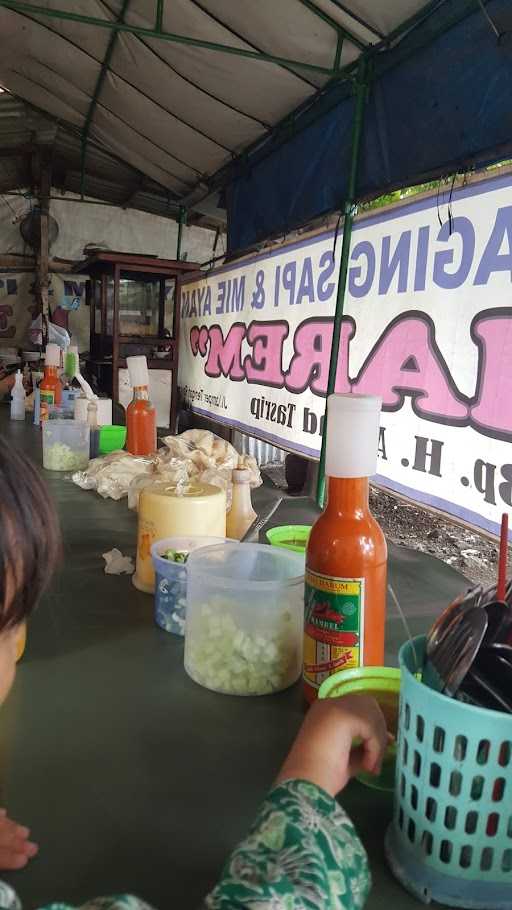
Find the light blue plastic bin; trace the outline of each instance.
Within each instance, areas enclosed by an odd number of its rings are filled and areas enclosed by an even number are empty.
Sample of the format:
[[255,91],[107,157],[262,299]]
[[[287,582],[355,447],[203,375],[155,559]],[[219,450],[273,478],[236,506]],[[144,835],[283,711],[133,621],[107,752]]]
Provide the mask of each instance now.
[[420,637],[402,647],[400,653],[401,685],[394,816],[386,837],[386,854],[393,873],[405,888],[425,903],[433,901],[468,910],[512,910],[512,716],[464,704],[431,690],[416,677],[424,662],[426,638]]
[[152,558],[156,576],[155,583],[155,622],[166,631],[181,636],[185,635],[187,586],[187,563],[176,563],[166,559],[161,555],[169,549],[187,553],[206,546],[210,546],[225,542],[224,538],[197,536],[169,538],[157,541],[151,547]]

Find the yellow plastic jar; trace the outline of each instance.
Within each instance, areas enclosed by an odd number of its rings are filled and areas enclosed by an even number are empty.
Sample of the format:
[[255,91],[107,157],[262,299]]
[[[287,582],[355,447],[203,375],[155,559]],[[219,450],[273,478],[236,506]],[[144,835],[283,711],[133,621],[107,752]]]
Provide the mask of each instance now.
[[136,568],[132,583],[140,590],[147,593],[153,593],[155,586],[155,574],[151,554],[151,547],[156,541],[171,537],[179,537],[195,535],[226,538],[226,492],[215,486],[199,482],[192,482],[181,488],[164,481],[157,481],[142,490],[139,498],[138,515],[138,530]]

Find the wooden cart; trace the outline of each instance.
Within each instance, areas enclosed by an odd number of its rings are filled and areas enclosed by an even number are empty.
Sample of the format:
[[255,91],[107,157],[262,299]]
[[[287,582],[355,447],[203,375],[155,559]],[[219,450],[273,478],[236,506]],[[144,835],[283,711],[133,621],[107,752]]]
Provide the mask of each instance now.
[[97,251],[88,258],[80,270],[89,276],[86,286],[86,300],[90,308],[90,352],[88,366],[98,382],[101,391],[111,396],[114,402],[119,402],[119,369],[126,368],[126,357],[132,354],[146,354],[149,370],[171,371],[169,418],[170,432],[176,431],[177,397],[177,375],[178,369],[181,284],[183,277],[198,270],[198,264],[149,256],[107,251]]

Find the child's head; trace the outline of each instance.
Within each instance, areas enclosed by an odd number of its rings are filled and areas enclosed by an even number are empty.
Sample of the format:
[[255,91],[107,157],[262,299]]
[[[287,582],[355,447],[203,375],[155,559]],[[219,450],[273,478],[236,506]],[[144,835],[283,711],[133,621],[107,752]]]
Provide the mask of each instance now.
[[0,437],[0,704],[5,698],[14,679],[17,642],[21,623],[25,620],[35,606],[55,568],[60,554],[60,533],[55,509],[41,478],[33,464],[23,455]]

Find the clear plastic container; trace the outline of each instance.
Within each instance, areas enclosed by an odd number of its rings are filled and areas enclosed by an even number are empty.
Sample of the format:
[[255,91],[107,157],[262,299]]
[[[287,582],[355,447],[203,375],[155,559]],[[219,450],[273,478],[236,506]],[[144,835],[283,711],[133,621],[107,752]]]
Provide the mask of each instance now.
[[89,460],[89,426],[85,423],[72,420],[60,419],[52,420],[43,422],[43,467],[48,470],[57,471],[81,471],[88,467]]
[[151,552],[156,579],[155,584],[155,623],[166,631],[183,636],[185,632],[186,601],[187,593],[187,563],[169,560],[162,555],[169,550],[188,555],[193,551],[203,547],[225,543],[225,538],[201,536],[190,536],[188,537],[172,537],[155,542],[151,548]]
[[192,553],[188,561],[187,616],[185,643],[185,669],[193,680],[209,689],[225,694],[242,695],[265,695],[285,689],[297,681],[302,669],[303,623],[304,557],[288,551],[257,544],[227,543]]

